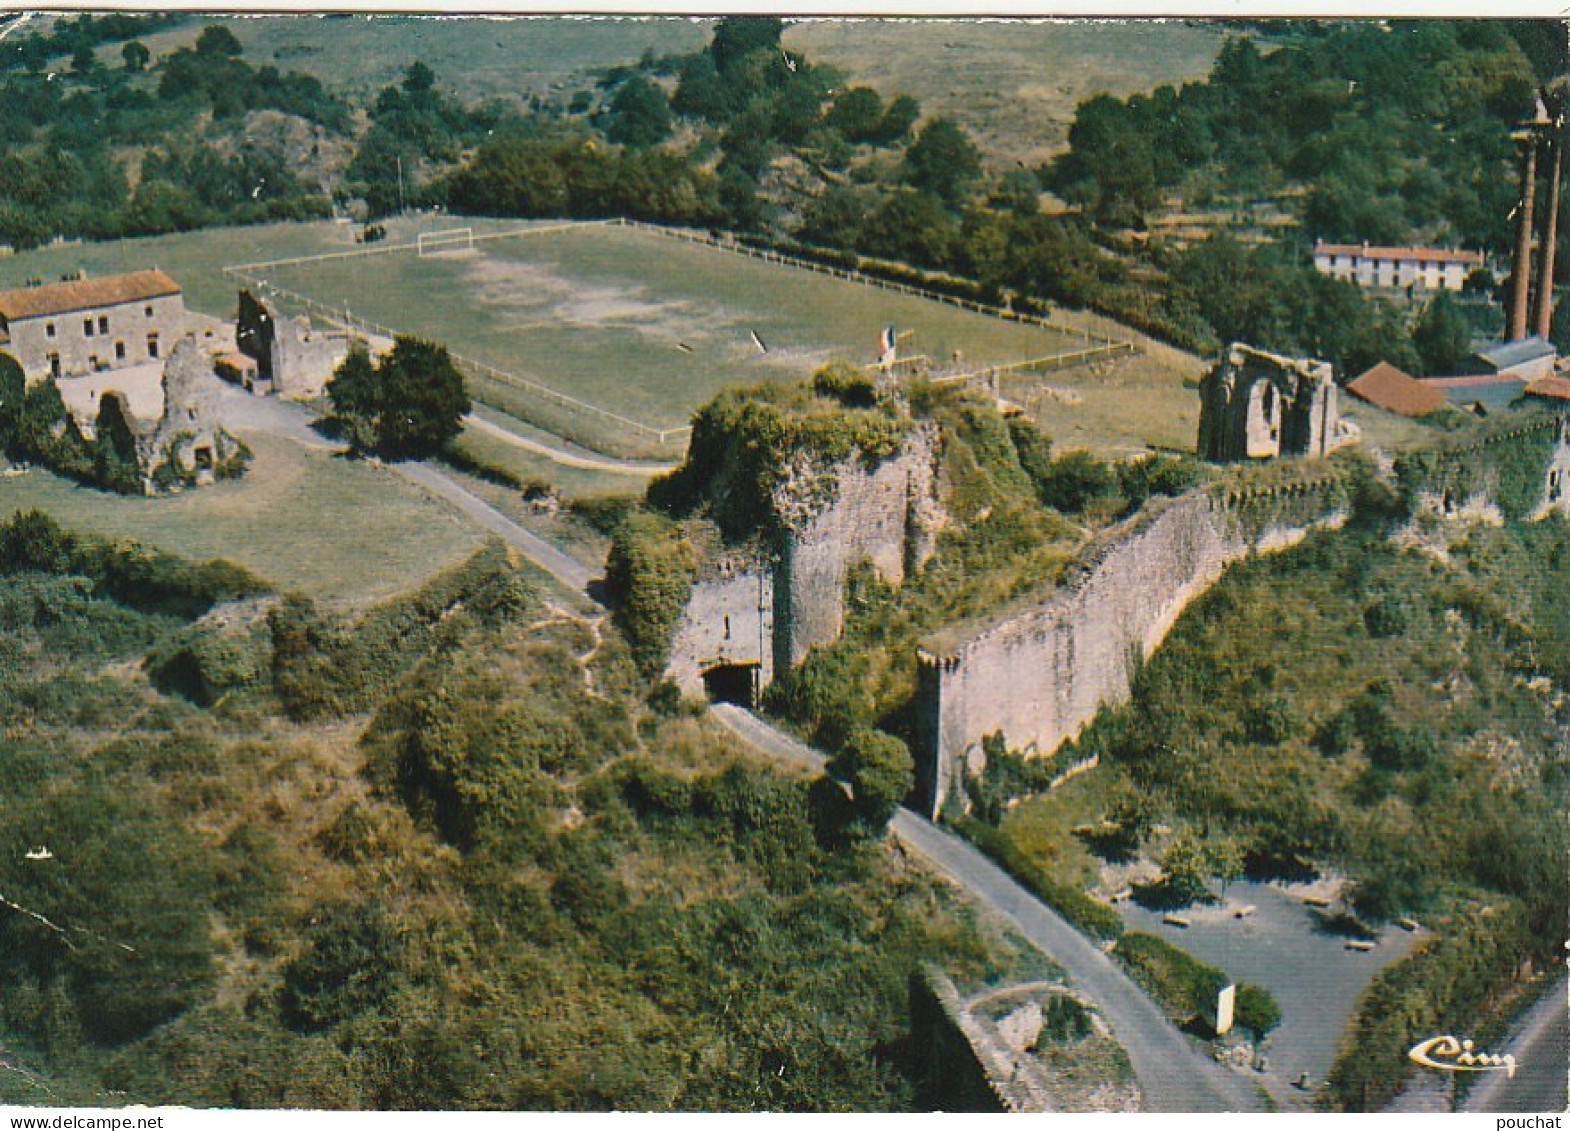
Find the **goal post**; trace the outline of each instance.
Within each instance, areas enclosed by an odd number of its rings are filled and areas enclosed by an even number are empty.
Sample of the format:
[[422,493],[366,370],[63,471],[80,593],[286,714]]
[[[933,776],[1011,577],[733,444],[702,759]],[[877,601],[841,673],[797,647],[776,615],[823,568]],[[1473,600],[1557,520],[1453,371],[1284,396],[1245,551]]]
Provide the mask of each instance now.
[[461,249],[472,250],[474,246],[473,228],[465,227],[418,234],[416,238],[417,255],[421,257],[437,251]]

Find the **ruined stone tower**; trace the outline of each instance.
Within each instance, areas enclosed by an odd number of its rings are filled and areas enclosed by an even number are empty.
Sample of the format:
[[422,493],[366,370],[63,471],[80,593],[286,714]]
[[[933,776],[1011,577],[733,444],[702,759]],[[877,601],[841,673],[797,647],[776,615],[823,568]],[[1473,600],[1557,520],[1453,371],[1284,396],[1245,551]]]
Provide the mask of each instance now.
[[1321,457],[1355,436],[1355,428],[1340,419],[1332,368],[1328,362],[1281,357],[1235,342],[1201,384],[1201,413],[1197,454],[1216,463],[1293,456]]

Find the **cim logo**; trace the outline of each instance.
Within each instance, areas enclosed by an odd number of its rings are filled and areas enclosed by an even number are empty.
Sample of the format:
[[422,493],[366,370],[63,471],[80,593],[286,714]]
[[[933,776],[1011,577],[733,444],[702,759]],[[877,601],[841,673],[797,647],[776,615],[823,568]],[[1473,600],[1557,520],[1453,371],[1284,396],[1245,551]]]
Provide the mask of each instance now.
[[1474,1052],[1474,1042],[1470,1039],[1459,1040],[1453,1036],[1444,1035],[1424,1040],[1409,1050],[1409,1058],[1420,1065],[1446,1072],[1474,1072],[1505,1071],[1512,1079],[1518,1064],[1511,1054],[1499,1056],[1483,1052]]

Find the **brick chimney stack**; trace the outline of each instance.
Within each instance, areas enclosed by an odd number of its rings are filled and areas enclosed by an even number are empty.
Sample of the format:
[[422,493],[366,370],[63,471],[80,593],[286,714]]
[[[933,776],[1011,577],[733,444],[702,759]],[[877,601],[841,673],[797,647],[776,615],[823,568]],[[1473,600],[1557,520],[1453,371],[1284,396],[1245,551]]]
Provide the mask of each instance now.
[[1531,246],[1533,230],[1538,137],[1534,131],[1528,129],[1517,134],[1525,149],[1522,171],[1520,197],[1517,212],[1516,243],[1512,262],[1510,308],[1505,340],[1511,342],[1522,340],[1527,336],[1527,330],[1531,276]]
[[1539,247],[1539,267],[1537,285],[1536,323],[1535,334],[1546,340],[1549,336],[1552,318],[1554,290],[1553,281],[1557,239],[1557,218],[1559,207],[1563,141],[1562,135],[1557,133],[1547,140],[1553,152],[1547,184],[1548,191],[1542,235]]

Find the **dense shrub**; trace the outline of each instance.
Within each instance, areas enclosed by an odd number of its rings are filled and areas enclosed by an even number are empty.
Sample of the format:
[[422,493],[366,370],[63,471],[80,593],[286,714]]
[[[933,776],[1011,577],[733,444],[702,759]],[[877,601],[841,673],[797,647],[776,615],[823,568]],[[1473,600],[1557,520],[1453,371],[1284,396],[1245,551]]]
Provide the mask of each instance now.
[[607,560],[605,584],[607,598],[615,611],[617,623],[629,641],[635,660],[647,679],[654,680],[664,669],[672,634],[688,598],[698,565],[696,550],[680,527],[665,516],[641,509],[629,512],[615,532]]
[[202,615],[216,603],[265,593],[265,584],[242,568],[220,559],[198,564],[130,542],[107,543],[69,533],[42,511],[19,512],[0,526],[0,575],[29,571],[80,576],[92,580],[95,590],[138,610],[192,618]]
[[1231,981],[1222,971],[1197,960],[1180,949],[1155,936],[1139,932],[1128,932],[1118,938],[1113,955],[1177,1022],[1185,1022],[1196,1016],[1214,1016],[1218,992]]

